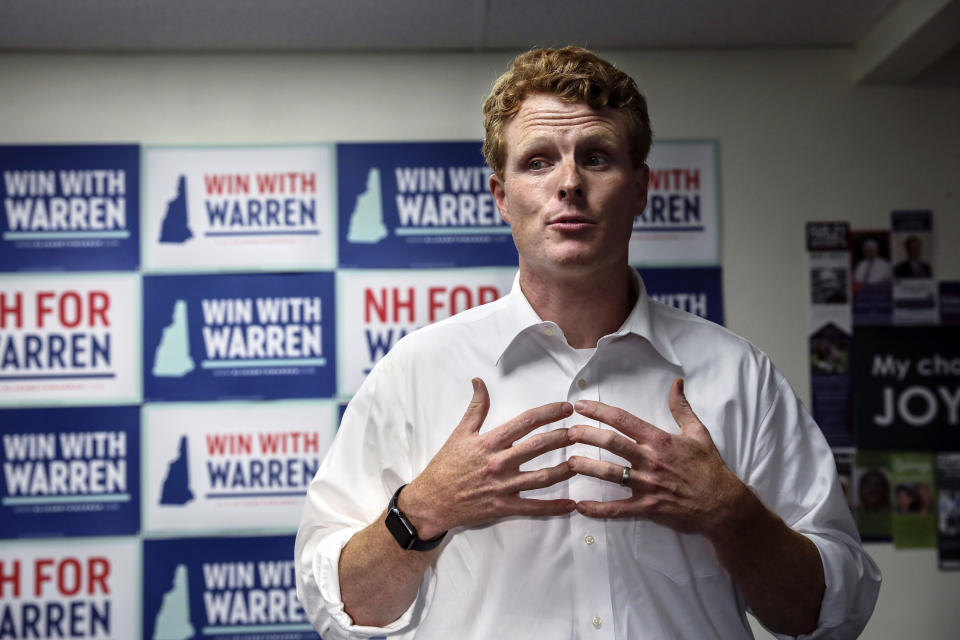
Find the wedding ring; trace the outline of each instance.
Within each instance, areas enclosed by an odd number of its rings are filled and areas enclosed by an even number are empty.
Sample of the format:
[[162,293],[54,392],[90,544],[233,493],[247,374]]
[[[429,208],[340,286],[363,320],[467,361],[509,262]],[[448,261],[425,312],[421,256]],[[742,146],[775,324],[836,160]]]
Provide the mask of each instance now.
[[630,467],[624,466],[622,469],[622,473],[620,483],[623,486],[627,486],[630,478],[629,474],[630,470]]

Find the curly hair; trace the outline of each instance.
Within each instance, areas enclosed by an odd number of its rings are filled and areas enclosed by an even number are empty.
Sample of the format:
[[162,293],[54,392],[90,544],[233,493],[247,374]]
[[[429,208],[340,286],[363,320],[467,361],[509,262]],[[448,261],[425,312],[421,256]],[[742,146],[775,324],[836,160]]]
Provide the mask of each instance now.
[[506,158],[505,128],[519,110],[525,98],[534,93],[552,94],[566,102],[584,102],[594,109],[613,108],[625,114],[631,161],[636,168],[645,161],[650,149],[652,135],[646,101],[632,78],[595,54],[580,47],[568,46],[560,49],[535,49],[517,56],[510,69],[498,78],[483,105],[485,136],[482,150],[488,164],[497,175],[502,176]]

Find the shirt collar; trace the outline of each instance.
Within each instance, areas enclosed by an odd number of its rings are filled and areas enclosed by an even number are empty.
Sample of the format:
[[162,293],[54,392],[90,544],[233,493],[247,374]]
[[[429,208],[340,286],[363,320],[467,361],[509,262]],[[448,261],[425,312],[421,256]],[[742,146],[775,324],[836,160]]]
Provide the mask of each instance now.
[[[636,270],[631,268],[638,287],[638,295],[636,303],[619,329],[612,334],[601,339],[601,343],[629,334],[633,334],[647,340],[664,359],[677,366],[681,366],[677,353],[667,332],[662,319],[655,318],[649,297],[642,279]],[[551,321],[543,321],[534,310],[520,288],[519,273],[515,277],[511,290],[506,299],[505,313],[502,314],[497,338],[496,351],[498,363],[521,335],[536,328],[559,327]]]

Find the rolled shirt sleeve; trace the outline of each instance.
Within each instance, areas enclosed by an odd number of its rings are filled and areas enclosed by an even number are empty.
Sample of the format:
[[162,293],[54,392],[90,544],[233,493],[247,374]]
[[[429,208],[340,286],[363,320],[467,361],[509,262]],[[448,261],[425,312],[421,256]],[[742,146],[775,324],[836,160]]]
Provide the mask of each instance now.
[[381,361],[368,377],[346,410],[335,440],[308,489],[295,547],[297,594],[312,625],[327,640],[374,637],[388,635],[402,638],[431,592],[434,581],[432,568],[425,573],[417,598],[397,620],[385,627],[356,626],[345,610],[341,597],[339,578],[339,560],[342,549],[355,534],[380,517],[394,491],[411,478],[403,408],[389,378],[390,359]]
[[[774,369],[772,373],[772,402],[761,424],[755,458],[746,476],[746,481],[769,508],[781,516],[790,527],[804,535],[816,545],[823,563],[825,587],[817,628],[811,633],[800,637],[805,640],[857,637],[867,622],[875,605],[881,582],[881,571],[863,548],[849,508],[841,490],[832,453],[821,431],[780,374]],[[794,636],[777,635],[778,639]]]

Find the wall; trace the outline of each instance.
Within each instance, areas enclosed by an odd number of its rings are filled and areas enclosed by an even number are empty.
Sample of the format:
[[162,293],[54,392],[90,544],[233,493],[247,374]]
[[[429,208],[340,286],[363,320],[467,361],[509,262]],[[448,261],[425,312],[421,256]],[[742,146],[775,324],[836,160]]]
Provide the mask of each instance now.
[[[636,78],[649,100],[656,135],[663,138],[718,138],[722,184],[724,289],[727,325],[768,352],[805,400],[810,400],[806,351],[808,283],[803,233],[806,220],[849,220],[854,228],[887,227],[892,208],[933,208],[938,239],[936,261],[941,279],[960,279],[960,191],[960,90],[911,87],[855,87],[850,80],[851,53],[843,50],[757,51],[731,52],[611,52],[607,56]],[[511,56],[504,54],[470,55],[26,55],[4,54],[0,56],[0,143],[88,142],[205,143],[477,139],[481,136],[480,101]],[[868,547],[886,575],[877,610],[864,638],[947,638],[960,622],[956,601],[960,575],[937,572],[935,551],[895,551],[889,544]]]

